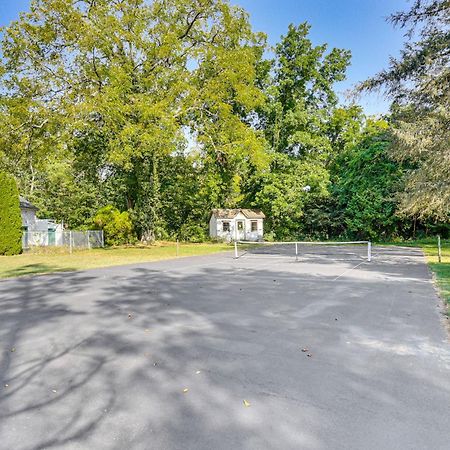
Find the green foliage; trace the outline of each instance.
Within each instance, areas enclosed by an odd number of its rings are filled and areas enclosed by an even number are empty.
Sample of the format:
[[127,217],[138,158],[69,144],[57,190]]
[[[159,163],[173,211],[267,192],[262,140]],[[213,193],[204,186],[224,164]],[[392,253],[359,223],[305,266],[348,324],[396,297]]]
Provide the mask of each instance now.
[[128,212],[121,212],[111,204],[98,210],[97,213],[93,219],[93,223],[96,228],[103,230],[105,242],[108,245],[117,245],[130,244],[135,241],[135,236],[134,238],[132,223]]
[[[400,200],[401,210],[414,217],[414,231],[421,215],[448,220],[450,165],[439,163],[448,160],[448,78],[445,70],[444,35],[434,26],[426,26],[420,42],[401,55],[406,63],[396,64],[391,75],[372,82],[371,87],[396,80],[397,101],[393,144],[389,155],[384,125],[367,119],[359,106],[339,106],[335,85],[344,79],[350,60],[350,51],[312,43],[309,24],[291,25],[275,48],[273,60],[263,59],[267,49],[265,35],[252,31],[247,13],[225,0],[82,0],[76,1],[32,0],[30,11],[4,30],[1,37],[0,88],[0,169],[15,175],[21,192],[40,207],[40,215],[53,218],[75,228],[90,226],[94,216],[112,244],[130,241],[133,232],[143,242],[169,238],[196,241],[206,240],[209,211],[217,207],[259,207],[267,214],[266,235],[269,240],[294,237],[375,236],[410,232],[396,210]],[[427,2],[415,1],[413,11],[416,16],[396,16],[402,25],[430,14],[441,22],[444,12],[442,0],[429,0],[430,8],[421,8]],[[406,189],[400,181],[403,167],[408,169]],[[428,51],[433,55],[430,63],[422,57]],[[405,109],[406,99],[413,105]]]
[[328,234],[329,229],[333,228],[330,215],[326,209],[330,202],[330,168],[336,156],[359,141],[364,120],[361,108],[355,106],[337,107],[338,97],[334,90],[335,83],[345,78],[345,72],[350,60],[350,52],[335,48],[327,53],[327,44],[314,46],[309,37],[310,26],[304,22],[298,26],[290,25],[287,33],[276,47],[272,70],[264,65],[260,67],[260,79],[267,95],[266,105],[258,110],[259,123],[273,152],[270,167],[265,170],[255,171],[245,184],[245,204],[261,208],[267,216],[265,229],[268,236],[275,239],[297,238],[301,236],[315,237]]
[[283,154],[275,154],[269,170],[257,173],[247,181],[248,196],[247,201],[250,205],[262,209],[266,215],[265,232],[272,232],[275,239],[283,239],[298,236],[304,232],[304,212],[308,205],[321,202],[328,196],[329,178],[328,171],[319,163],[312,161],[304,161],[295,159]]
[[207,241],[209,239],[207,235],[207,229],[205,225],[197,223],[191,221],[182,225],[179,231],[179,239],[183,241],[195,243],[199,243]]
[[13,177],[3,172],[0,172],[0,255],[13,255],[21,253],[22,249],[21,239],[22,237],[22,222],[19,201],[19,195],[16,183]]
[[290,25],[287,33],[276,46],[273,78],[268,80],[268,101],[261,113],[267,140],[274,150],[298,157],[311,157],[325,160],[333,151],[329,136],[326,131],[328,122],[337,103],[337,95],[333,89],[335,83],[345,78],[345,72],[350,60],[350,52],[335,48],[326,54],[327,45],[314,46],[308,36],[310,29],[309,24],[303,23],[298,26]]
[[342,212],[340,219],[344,226],[342,232],[346,237],[368,239],[393,237],[398,233],[401,220],[395,213],[398,205],[397,191],[401,190],[404,177],[404,168],[392,159],[389,155],[388,150],[391,143],[389,137],[386,133],[380,133],[373,135],[369,135],[359,144],[343,153],[336,162],[335,169],[335,177],[333,185],[333,196],[335,200],[335,209]]
[[[49,167],[46,152],[73,164],[85,154],[93,153],[97,174],[103,174],[99,184],[92,175],[89,180],[95,187],[115,185],[107,179],[118,173],[126,184],[121,202],[135,210],[132,216],[140,238],[146,241],[162,236],[165,228],[159,178],[165,169],[162,165],[172,153],[187,146],[186,135],[191,132],[203,152],[203,160],[209,171],[222,184],[219,202],[236,201],[240,197],[239,184],[225,181],[239,178],[242,164],[251,164],[259,167],[265,164],[264,140],[246,120],[253,109],[265,100],[257,84],[256,66],[264,51],[265,39],[263,35],[253,33],[246,12],[221,0],[186,2],[182,0],[126,0],[119,2],[111,0],[64,2],[57,0],[33,0],[30,11],[4,30],[2,45],[3,60],[0,68],[3,116],[7,152],[1,155],[0,164],[17,167],[27,193],[44,192],[47,200],[53,197],[46,179],[36,186],[35,171],[45,173]],[[90,202],[82,197],[89,189],[76,190],[69,179],[72,200],[82,207]],[[50,203],[50,209],[63,216],[63,206]],[[77,224],[85,219],[85,211],[69,220]],[[78,172],[73,180],[78,184]],[[57,175],[68,178],[64,172]],[[83,171],[80,178],[87,179]]]
[[449,222],[450,217],[450,133],[448,124],[450,119],[450,2],[446,0],[415,0],[409,11],[392,14],[391,21],[395,24],[407,29],[407,40],[399,58],[391,58],[389,67],[361,85],[360,89],[373,90],[383,88],[393,101],[392,108],[395,120],[393,132],[395,137],[392,154],[399,161],[407,161],[411,165],[400,207],[401,212],[412,217],[427,218]]
[[[64,162],[56,161],[43,173],[36,177],[35,187],[28,197],[39,209],[39,216],[43,218],[54,218],[73,229],[84,227],[88,224],[100,206],[101,196],[101,184],[95,184],[86,178],[74,162],[68,160]],[[75,168],[76,172],[72,173]]]

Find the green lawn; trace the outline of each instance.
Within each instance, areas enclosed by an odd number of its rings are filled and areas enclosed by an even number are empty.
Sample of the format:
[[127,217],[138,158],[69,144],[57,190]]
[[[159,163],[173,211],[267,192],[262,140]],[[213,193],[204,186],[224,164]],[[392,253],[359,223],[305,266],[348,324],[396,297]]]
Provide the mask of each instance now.
[[[0,256],[0,278],[5,278],[29,275],[79,270],[128,264],[176,258],[177,252],[175,243],[158,243],[152,246],[111,248],[74,251],[71,255],[66,250],[54,248],[40,248],[28,253],[15,256]],[[179,243],[179,257],[209,254],[222,251],[232,250],[231,245],[206,243],[202,244],[195,244]]]

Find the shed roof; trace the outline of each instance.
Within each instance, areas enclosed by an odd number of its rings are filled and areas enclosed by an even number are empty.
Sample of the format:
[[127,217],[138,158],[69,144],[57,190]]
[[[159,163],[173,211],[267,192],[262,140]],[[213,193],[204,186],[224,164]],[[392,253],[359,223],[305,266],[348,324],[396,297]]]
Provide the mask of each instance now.
[[251,219],[263,219],[266,217],[262,211],[258,209],[212,209],[212,215],[219,219],[232,219],[236,217],[241,212],[246,218]]
[[20,196],[19,198],[20,202],[20,208],[24,208],[38,210],[38,208],[30,202],[28,201],[24,198]]

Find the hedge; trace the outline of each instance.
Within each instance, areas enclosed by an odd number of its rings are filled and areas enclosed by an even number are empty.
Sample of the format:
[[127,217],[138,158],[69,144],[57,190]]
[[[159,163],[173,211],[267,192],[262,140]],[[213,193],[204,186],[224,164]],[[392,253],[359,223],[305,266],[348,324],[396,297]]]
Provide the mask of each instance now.
[[13,255],[21,253],[22,249],[22,224],[19,195],[15,179],[6,173],[0,172],[0,255]]

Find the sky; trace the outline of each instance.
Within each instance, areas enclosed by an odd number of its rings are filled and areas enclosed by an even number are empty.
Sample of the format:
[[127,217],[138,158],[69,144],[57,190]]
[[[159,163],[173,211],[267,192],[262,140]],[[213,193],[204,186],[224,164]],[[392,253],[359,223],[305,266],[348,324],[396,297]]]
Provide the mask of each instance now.
[[[305,21],[311,24],[311,39],[315,45],[328,43],[330,48],[335,47],[349,49],[352,53],[352,61],[347,73],[347,80],[336,86],[341,98],[345,100],[345,93],[357,83],[373,75],[387,66],[390,56],[397,56],[404,40],[402,31],[394,29],[385,19],[394,11],[409,9],[410,3],[406,0],[230,0],[248,11],[250,15],[250,20],[255,31],[262,31],[267,34],[269,43],[273,45],[285,34],[290,23],[298,24]],[[12,20],[17,19],[20,12],[28,9],[29,0],[0,0],[0,26],[8,25]],[[362,97],[359,101],[368,115],[386,112],[390,103],[380,95],[373,94]]]
[[[233,3],[240,5],[249,12],[252,25],[256,31],[264,31],[268,36],[269,43],[274,46],[285,33],[290,23],[297,24],[307,21],[311,26],[310,36],[315,46],[328,42],[329,48],[336,47],[352,50],[352,61],[347,73],[347,80],[337,86],[341,99],[345,99],[345,93],[355,85],[387,67],[390,56],[397,56],[403,45],[404,39],[402,30],[395,29],[386,19],[394,11],[409,9],[411,3],[406,0],[233,0]],[[389,102],[382,95],[372,94],[360,98],[359,102],[368,114],[384,113],[388,110]]]

